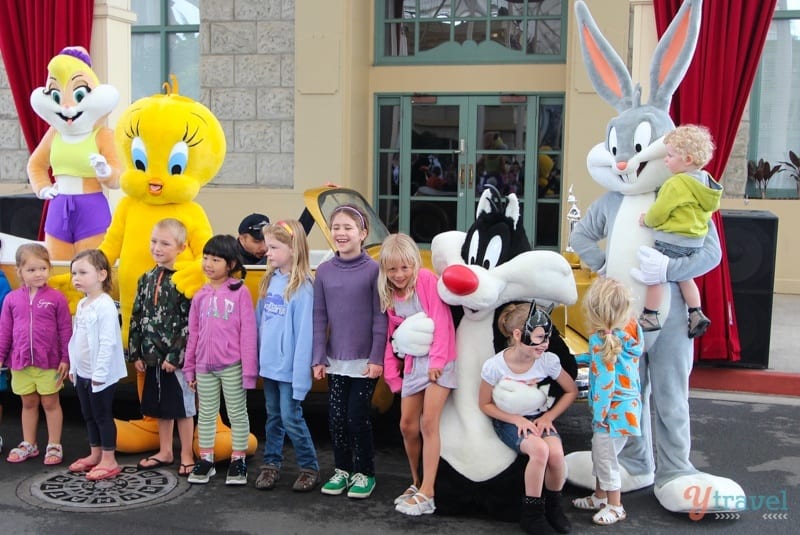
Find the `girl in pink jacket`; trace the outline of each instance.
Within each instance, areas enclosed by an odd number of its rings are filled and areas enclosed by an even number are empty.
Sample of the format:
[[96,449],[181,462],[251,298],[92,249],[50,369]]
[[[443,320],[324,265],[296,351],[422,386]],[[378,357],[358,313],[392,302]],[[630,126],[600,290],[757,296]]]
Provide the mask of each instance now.
[[15,448],[11,450],[7,458],[9,462],[17,463],[39,455],[36,436],[40,404],[44,410],[47,422],[48,442],[44,458],[44,465],[61,464],[63,457],[61,442],[63,418],[59,395],[69,368],[68,344],[72,333],[71,317],[66,299],[63,294],[47,285],[51,267],[48,250],[40,244],[24,244],[16,250],[16,267],[22,286],[6,295],[0,316],[0,367],[7,362],[12,371],[12,391],[22,397],[22,415],[23,441]]
[[[228,418],[231,424],[232,440],[232,454],[226,481],[226,485],[244,485],[248,482],[245,460],[249,437],[249,420],[247,412],[245,389],[255,389],[258,370],[257,331],[252,297],[244,282],[245,271],[239,252],[237,240],[231,236],[215,235],[204,245],[202,267],[208,281],[193,297],[189,315],[189,330],[183,372],[190,388],[198,392],[198,435],[200,459],[187,479],[191,484],[206,484],[215,473],[214,462],[214,447],[217,415],[220,407],[220,392],[224,395]],[[241,273],[242,279],[231,278],[234,273]]]
[[[384,360],[384,379],[392,391],[401,393],[401,430],[412,476],[412,484],[394,500],[396,511],[414,516],[434,513],[434,485],[438,467],[440,451],[439,423],[444,404],[452,389],[456,387],[455,362],[455,332],[450,308],[440,300],[437,290],[437,276],[423,267],[416,242],[404,234],[392,234],[383,241],[379,260],[380,268],[378,284],[382,307],[389,315],[388,338]],[[416,314],[426,315],[433,324],[433,342],[425,355],[401,355],[394,352],[391,336],[404,319]],[[420,481],[420,453],[424,478]]]

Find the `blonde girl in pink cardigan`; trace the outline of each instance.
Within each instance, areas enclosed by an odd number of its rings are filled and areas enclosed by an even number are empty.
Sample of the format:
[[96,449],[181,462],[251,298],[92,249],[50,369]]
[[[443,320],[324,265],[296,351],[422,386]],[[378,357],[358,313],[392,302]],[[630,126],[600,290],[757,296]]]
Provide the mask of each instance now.
[[[384,360],[384,378],[391,391],[401,393],[401,416],[400,427],[412,475],[412,484],[394,500],[397,512],[413,516],[434,513],[434,486],[440,454],[439,422],[443,407],[451,390],[456,387],[455,362],[455,332],[450,309],[440,298],[437,292],[437,276],[423,267],[418,247],[410,237],[404,234],[392,234],[383,241],[379,261],[380,269],[378,283],[382,309],[386,311],[389,319],[388,338]],[[392,337],[398,326],[407,318],[414,315],[423,315],[428,323],[432,323],[433,341],[427,351],[419,351],[420,355],[398,354],[393,348]],[[424,477],[420,479],[420,456]]]

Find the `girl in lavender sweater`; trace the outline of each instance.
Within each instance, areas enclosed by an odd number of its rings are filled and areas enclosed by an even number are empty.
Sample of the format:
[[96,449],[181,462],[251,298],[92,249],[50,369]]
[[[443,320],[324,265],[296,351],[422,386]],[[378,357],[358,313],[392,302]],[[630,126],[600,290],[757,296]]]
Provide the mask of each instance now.
[[320,491],[325,495],[340,495],[346,491],[349,498],[368,498],[375,487],[373,441],[370,414],[371,401],[378,379],[382,373],[387,331],[387,319],[381,308],[377,285],[379,266],[361,249],[369,231],[367,218],[361,209],[353,205],[346,204],[337,207],[332,213],[330,222],[331,234],[337,248],[337,255],[318,267],[314,285],[313,332],[313,354],[312,365],[315,379],[328,378],[329,398],[329,424],[334,452],[335,472]]

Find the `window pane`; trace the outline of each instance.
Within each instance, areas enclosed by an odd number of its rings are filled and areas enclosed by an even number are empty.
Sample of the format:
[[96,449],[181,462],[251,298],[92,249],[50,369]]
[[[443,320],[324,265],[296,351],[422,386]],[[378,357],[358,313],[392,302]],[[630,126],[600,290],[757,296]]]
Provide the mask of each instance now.
[[387,56],[414,56],[414,24],[389,23],[384,26],[385,31],[384,36],[384,54]]
[[450,24],[441,22],[421,22],[419,25],[419,51],[431,50],[442,44],[450,41]]
[[378,214],[381,220],[388,229],[390,233],[398,233],[399,214],[398,201],[395,199],[387,199],[385,200],[380,200],[378,204]]
[[[528,15],[533,16],[560,16],[562,12],[562,0],[541,0],[539,1],[529,1],[527,5],[528,9]],[[521,11],[522,7],[517,8]]]
[[[479,16],[486,16],[486,0],[476,0],[472,2],[456,2],[454,17],[459,18]],[[444,14],[449,16],[448,11]]]
[[400,127],[400,109],[399,105],[381,105],[379,108],[379,149],[395,149],[399,148]]
[[522,30],[518,21],[503,20],[505,21],[491,21],[491,40],[503,46],[512,50],[522,50]]
[[[762,57],[760,69],[760,84],[761,92],[759,101],[757,147],[754,160],[764,159],[774,165],[782,161],[789,161],[788,151],[792,150],[796,154],[800,154],[800,96],[794,87],[800,75],[800,21],[788,19],[772,21]],[[769,189],[780,189],[795,190],[796,183],[787,170],[782,170],[770,179],[768,185]]]
[[132,68],[133,76],[131,77],[132,93],[133,100],[159,93],[163,82],[161,72],[160,38],[158,34],[131,34],[132,52]]
[[559,154],[545,151],[541,151],[538,156],[537,196],[541,199],[545,199],[560,198],[561,180],[561,159]]
[[379,156],[379,166],[378,173],[379,177],[378,194],[382,196],[389,195],[397,195],[399,191],[400,174],[399,157],[398,153],[381,153]]
[[199,10],[199,0],[173,0],[169,2],[168,15],[169,25],[196,25],[200,23]]
[[177,77],[181,94],[196,100],[200,97],[199,90],[200,86],[199,79],[199,64],[200,60],[199,45],[199,33],[176,33],[168,35],[169,47],[169,72]]
[[466,22],[462,21],[456,21],[455,26],[455,41],[459,43],[463,43],[466,41],[474,41],[478,43],[483,42],[486,38],[486,21],[470,21]]
[[132,25],[137,26],[161,25],[162,1],[146,0],[131,0],[131,10],[137,14],[137,21]]
[[[416,0],[386,0],[385,5],[385,17],[388,19],[413,18],[416,16]],[[426,4],[425,0],[423,0],[423,4]]]
[[412,109],[412,150],[419,150],[444,149],[452,151],[458,148],[459,116],[459,106],[414,105]]
[[544,103],[539,106],[539,145],[542,150],[562,150],[563,104]]
[[[379,39],[381,35],[384,42],[376,42],[377,62],[389,57],[416,56],[401,63],[458,64],[478,64],[498,62],[531,62],[540,59],[531,56],[556,56],[563,61],[564,55],[562,39],[565,1],[561,0],[423,0],[414,1],[385,0],[384,5],[378,4],[376,26],[383,31],[375,33]],[[443,45],[454,43],[462,44],[472,42],[479,44],[487,42],[497,43],[479,47],[476,54],[459,54],[457,48]],[[407,26],[399,27],[401,19]]]
[[558,241],[560,217],[559,203],[538,203],[536,217],[536,225],[535,242],[534,247],[553,247],[558,246]]
[[532,21],[527,24],[527,53],[532,54],[555,55],[561,54],[561,20],[548,20]]

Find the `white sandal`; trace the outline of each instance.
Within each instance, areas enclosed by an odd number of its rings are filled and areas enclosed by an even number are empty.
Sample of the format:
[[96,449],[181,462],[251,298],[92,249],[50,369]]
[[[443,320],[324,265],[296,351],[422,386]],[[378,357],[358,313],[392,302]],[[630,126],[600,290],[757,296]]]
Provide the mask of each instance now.
[[[433,514],[436,508],[434,502],[434,498],[430,498],[419,492],[418,492],[397,504],[395,508],[398,512],[411,516],[420,516],[426,514]],[[412,503],[408,503],[410,499]]]
[[398,505],[401,502],[405,500],[410,498],[420,490],[416,486],[412,484],[400,495],[394,499],[394,505]]
[[572,503],[575,508],[583,510],[591,510],[596,511],[601,509],[607,505],[607,498],[601,498],[593,493],[590,496],[573,499]]
[[608,504],[593,516],[593,523],[600,525],[611,525],[626,519],[627,517],[626,513],[622,505],[616,506]]

